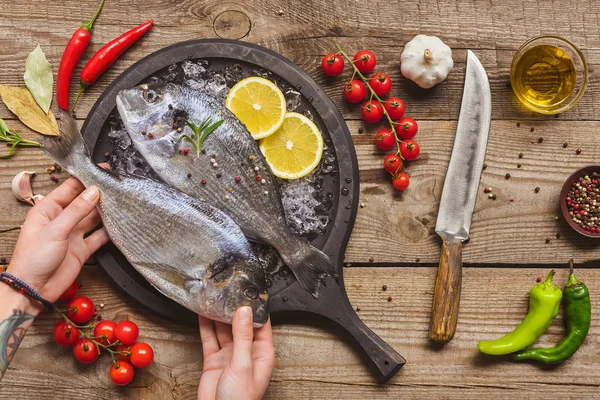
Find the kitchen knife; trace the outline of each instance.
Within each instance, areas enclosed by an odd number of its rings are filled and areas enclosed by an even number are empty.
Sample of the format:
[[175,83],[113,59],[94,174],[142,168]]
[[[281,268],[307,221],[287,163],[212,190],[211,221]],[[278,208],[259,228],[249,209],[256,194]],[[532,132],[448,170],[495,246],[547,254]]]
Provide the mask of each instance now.
[[476,55],[468,49],[463,94],[454,145],[443,189],[435,231],[443,240],[439,267],[436,278],[429,335],[431,341],[448,342],[453,338],[456,328],[460,299],[462,279],[462,243],[469,238],[469,232],[485,156],[491,120],[491,96],[489,82],[485,71]]

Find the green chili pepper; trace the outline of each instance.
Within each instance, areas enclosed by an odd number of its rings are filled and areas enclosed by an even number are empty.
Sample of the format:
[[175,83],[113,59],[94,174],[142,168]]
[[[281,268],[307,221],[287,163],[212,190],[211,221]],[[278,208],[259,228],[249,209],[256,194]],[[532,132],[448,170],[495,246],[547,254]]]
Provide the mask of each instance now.
[[535,348],[521,351],[512,356],[516,360],[524,360],[528,359],[535,360],[548,364],[554,364],[559,363],[571,357],[578,350],[585,338],[589,330],[591,321],[591,307],[588,289],[585,284],[577,280],[572,270],[572,263],[568,281],[564,289],[565,322],[566,334],[564,338],[554,347],[550,348]]
[[558,313],[562,294],[562,290],[552,283],[555,272],[553,269],[548,275],[545,281],[534,285],[530,291],[529,309],[528,313],[521,323],[510,333],[496,340],[479,342],[478,347],[480,352],[491,355],[504,355],[524,349],[534,343],[548,328]]

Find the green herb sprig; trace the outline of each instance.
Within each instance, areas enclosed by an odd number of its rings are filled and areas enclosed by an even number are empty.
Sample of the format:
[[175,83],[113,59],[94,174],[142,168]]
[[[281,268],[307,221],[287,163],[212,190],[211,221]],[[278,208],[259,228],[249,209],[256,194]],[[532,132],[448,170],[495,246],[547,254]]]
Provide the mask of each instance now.
[[15,153],[16,147],[40,147],[40,143],[35,141],[28,140],[23,138],[15,131],[10,131],[8,127],[4,121],[0,118],[0,142],[6,142],[10,149],[7,153],[0,155],[0,159],[6,159],[10,157]]
[[222,119],[213,123],[212,118],[208,118],[198,125],[191,121],[185,120],[186,125],[194,132],[194,137],[190,137],[189,135],[185,134],[181,136],[178,140],[178,142],[184,139],[190,141],[195,148],[197,157],[200,157],[200,152],[202,145],[206,138],[224,122]]

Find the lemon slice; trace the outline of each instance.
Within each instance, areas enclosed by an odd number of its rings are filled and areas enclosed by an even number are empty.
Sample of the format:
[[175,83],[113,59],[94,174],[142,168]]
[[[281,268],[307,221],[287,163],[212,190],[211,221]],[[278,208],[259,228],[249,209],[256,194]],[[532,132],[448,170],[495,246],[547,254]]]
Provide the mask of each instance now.
[[286,111],[286,102],[283,94],[279,88],[269,80],[259,77],[249,77],[239,82],[231,88],[225,101],[225,105],[238,119],[244,123],[255,140],[264,138],[272,134],[282,125]]
[[265,138],[260,141],[260,149],[270,166],[275,176],[286,179],[298,179],[308,174],[315,169],[321,159],[323,150],[323,141],[321,133],[315,124],[309,119],[301,114],[292,112],[286,114],[283,123],[280,128],[271,135]]

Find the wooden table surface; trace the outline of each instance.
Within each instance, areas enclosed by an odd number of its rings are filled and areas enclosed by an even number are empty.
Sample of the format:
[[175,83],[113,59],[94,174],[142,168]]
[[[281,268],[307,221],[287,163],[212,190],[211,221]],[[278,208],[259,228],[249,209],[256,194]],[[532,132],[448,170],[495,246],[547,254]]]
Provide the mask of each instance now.
[[[574,234],[562,220],[556,221],[559,190],[565,178],[578,167],[600,163],[600,27],[595,1],[439,0],[394,1],[212,0],[108,0],[97,23],[86,59],[104,43],[138,23],[154,18],[154,29],[118,61],[81,100],[77,115],[82,120],[103,90],[120,73],[138,59],[161,48],[184,40],[219,36],[253,42],[269,48],[296,62],[326,90],[343,114],[352,133],[359,159],[361,184],[359,212],[347,253],[344,279],[351,302],[368,325],[407,359],[407,364],[387,385],[378,385],[358,355],[333,326],[300,323],[274,327],[277,363],[266,398],[309,399],[462,398],[592,397],[600,385],[600,311],[600,240],[586,240]],[[106,306],[101,312],[105,318],[135,320],[140,326],[142,339],[155,346],[156,361],[125,388],[116,388],[108,381],[108,359],[86,366],[76,364],[68,350],[54,344],[50,333],[57,318],[47,314],[36,320],[0,385],[0,399],[28,398],[135,399],[194,399],[203,361],[197,331],[154,317],[113,286],[101,269],[89,264],[80,275],[81,293]],[[433,230],[459,112],[467,48],[475,51],[489,74],[493,106],[487,157],[471,230],[472,238],[464,250],[463,294],[456,338],[444,347],[434,347],[426,340],[440,242]],[[561,286],[567,279],[566,263],[573,257],[580,278],[589,285],[593,304],[592,328],[581,350],[567,363],[551,368],[484,357],[477,353],[476,341],[498,337],[515,327],[527,310],[528,290],[537,277],[546,274],[551,267],[560,268],[556,279]],[[318,68],[322,55],[334,49],[335,40],[350,54],[365,47],[377,53],[379,70],[390,74],[394,83],[392,93],[407,101],[407,114],[418,120],[422,157],[409,165],[412,185],[404,194],[395,193],[381,167],[382,156],[373,146],[372,134],[379,128],[362,124],[359,107],[348,106],[342,99],[342,82],[349,77],[326,79]],[[526,39],[541,34],[564,35],[582,48],[589,62],[590,84],[577,106],[556,118],[530,114],[519,105],[509,86],[510,57]],[[73,31],[92,14],[96,1],[1,1],[0,9],[0,84],[23,86],[24,63],[28,54],[39,42],[56,72],[63,49]],[[55,186],[44,172],[51,163],[38,149],[24,149],[8,161],[0,161],[0,255],[9,259],[28,208],[12,197],[10,181],[19,170],[37,170],[35,192],[46,193]],[[400,76],[399,61],[404,44],[418,33],[440,36],[453,49],[454,69],[445,82],[426,92]],[[559,340],[563,331],[561,314],[539,342],[549,346]],[[0,103],[0,116],[30,139],[36,137]],[[491,185],[498,198],[490,201],[481,189]]]

